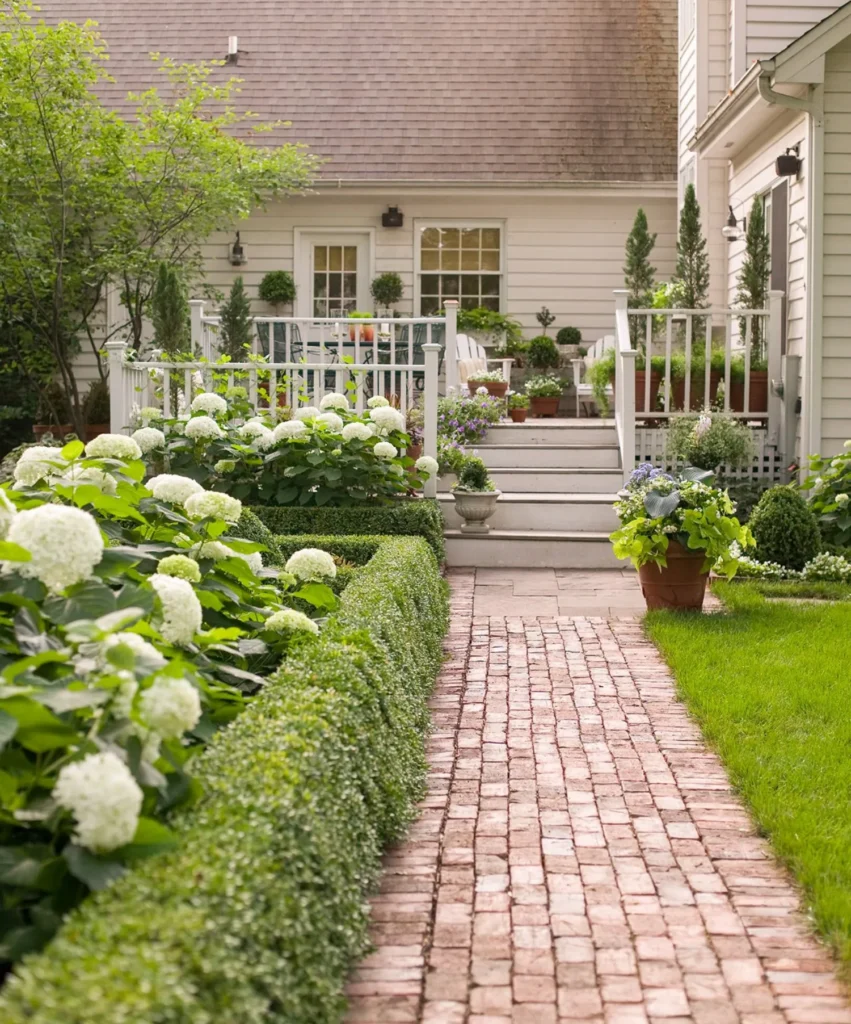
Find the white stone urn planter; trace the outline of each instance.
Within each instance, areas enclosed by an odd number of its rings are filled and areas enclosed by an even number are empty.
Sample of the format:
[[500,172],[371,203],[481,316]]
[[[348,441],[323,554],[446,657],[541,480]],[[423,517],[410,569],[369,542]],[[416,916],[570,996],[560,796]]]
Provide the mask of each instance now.
[[499,490],[474,492],[470,491],[455,490],[453,494],[456,510],[464,521],[460,528],[462,533],[488,533],[491,526],[486,522],[495,512],[497,502],[501,495]]

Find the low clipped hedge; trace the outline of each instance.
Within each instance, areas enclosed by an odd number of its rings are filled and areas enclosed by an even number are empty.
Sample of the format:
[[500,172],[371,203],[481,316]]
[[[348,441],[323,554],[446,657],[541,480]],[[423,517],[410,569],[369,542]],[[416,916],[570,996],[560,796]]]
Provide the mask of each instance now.
[[417,535],[426,537],[440,563],[445,559],[444,536],[444,520],[437,501],[431,499],[407,500],[399,499],[390,504],[364,507],[313,507],[307,508],[268,506],[255,506],[251,509],[275,536],[304,534],[323,535]]
[[362,536],[312,535],[296,535],[294,536],[277,536],[275,541],[284,563],[295,552],[306,547],[319,547],[358,566],[363,566],[375,555],[382,543],[382,538],[371,535]]
[[423,792],[428,695],[441,662],[441,642],[448,620],[446,593],[433,552],[422,538],[382,538],[371,561],[355,574],[323,632],[297,648],[246,711],[212,741],[195,766],[205,796],[174,823],[181,842],[175,851],[147,860],[106,891],[95,894],[69,917],[46,951],[23,959],[0,997],[0,1018],[7,1024],[253,1024],[329,1024],[339,1019],[344,1005],[342,989],[349,963],[366,949],[368,911],[364,897],[378,877],[382,846],[402,835]]
[[282,554],[272,532],[258,517],[254,512],[244,508],[238,524],[230,532],[250,542],[263,544],[268,549],[261,554],[265,565],[283,565]]

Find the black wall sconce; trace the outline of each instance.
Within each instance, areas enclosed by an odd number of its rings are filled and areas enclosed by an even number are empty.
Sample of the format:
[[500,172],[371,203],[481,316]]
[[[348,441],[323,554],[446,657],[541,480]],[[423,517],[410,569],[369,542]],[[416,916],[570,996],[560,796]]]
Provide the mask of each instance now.
[[726,223],[722,231],[723,236],[730,242],[737,241],[743,237],[747,229],[747,224],[746,217],[742,217],[741,228],[734,214],[732,206],[729,206],[729,215]]
[[404,214],[396,207],[389,207],[387,211],[382,216],[382,226],[388,228],[398,228],[403,226],[404,220]]
[[796,146],[787,149],[785,153],[776,159],[775,169],[778,176],[785,177],[797,177],[800,172],[802,162],[798,155],[798,147]]
[[240,232],[237,231],[235,240],[228,250],[228,254],[229,262],[235,266],[239,266],[245,263],[247,258],[243,247],[240,241]]

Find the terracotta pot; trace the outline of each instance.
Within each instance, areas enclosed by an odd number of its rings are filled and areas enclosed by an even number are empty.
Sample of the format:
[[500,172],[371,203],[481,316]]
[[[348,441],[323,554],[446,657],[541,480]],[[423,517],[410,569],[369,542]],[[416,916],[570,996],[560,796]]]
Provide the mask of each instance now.
[[86,442],[93,440],[94,438],[103,434],[110,433],[110,423],[101,423],[99,424],[87,424],[85,427],[85,438]]
[[[258,382],[257,385],[258,397],[264,397],[268,404],[269,394],[269,382]],[[279,408],[287,408],[287,394],[279,392],[277,396],[277,404]]]
[[[705,404],[705,373],[692,374],[691,380],[689,404],[689,411],[699,411],[703,409]],[[685,378],[671,380],[671,409],[685,410]],[[720,371],[710,370],[710,380],[709,403],[714,402],[719,383],[723,376]]]
[[423,448],[422,444],[410,444],[406,450],[406,456],[416,460],[422,456],[423,452]]
[[51,424],[33,424],[33,433],[36,441],[40,442],[45,435],[49,433],[55,438],[60,439],[75,431],[72,424],[55,425]]
[[[374,329],[374,325],[370,324],[365,324],[359,327],[360,335],[360,341],[365,342],[373,342],[375,336]],[[350,326],[349,331],[350,341],[354,342],[357,337],[358,327],[354,326]]]
[[453,494],[456,509],[464,522],[460,530],[464,533],[488,533],[491,527],[485,522],[495,511],[501,492],[497,491],[473,492],[455,490]]
[[677,541],[671,539],[667,553],[667,566],[662,568],[650,563],[639,568],[639,574],[642,590],[648,610],[665,609],[698,611],[702,609],[709,572],[703,570],[705,557],[703,552],[693,552],[686,549]]
[[[661,374],[651,369],[650,378],[650,393],[649,408],[645,409],[645,370],[635,370],[635,412],[640,413],[656,411],[657,405],[656,401],[661,382]],[[616,392],[616,380],[612,378],[612,408],[614,408],[614,400]]]
[[513,408],[509,410],[509,415],[512,421],[516,423],[522,423],[526,421],[528,409],[524,408]]
[[[768,370],[750,370],[749,412],[755,415],[768,413]],[[744,412],[744,381],[731,381],[730,390],[730,409],[734,412]]]
[[551,418],[557,416],[560,401],[560,397],[530,397],[530,409],[532,416],[540,418]]
[[490,396],[500,398],[504,397],[508,388],[508,381],[478,381],[471,379],[467,381],[468,390],[471,395],[475,395],[479,387],[485,387]]

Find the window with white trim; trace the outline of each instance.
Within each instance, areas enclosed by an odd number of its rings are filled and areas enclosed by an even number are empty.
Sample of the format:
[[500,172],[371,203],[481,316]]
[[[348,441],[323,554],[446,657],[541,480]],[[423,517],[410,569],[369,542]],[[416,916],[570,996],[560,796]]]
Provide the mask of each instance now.
[[420,225],[419,250],[419,315],[433,315],[443,308],[447,299],[458,299],[461,308],[472,309],[480,306],[496,311],[500,311],[503,287],[503,228],[499,225],[487,224],[440,222]]
[[680,46],[684,45],[691,37],[695,31],[696,9],[696,0],[680,0],[679,7],[679,34]]

